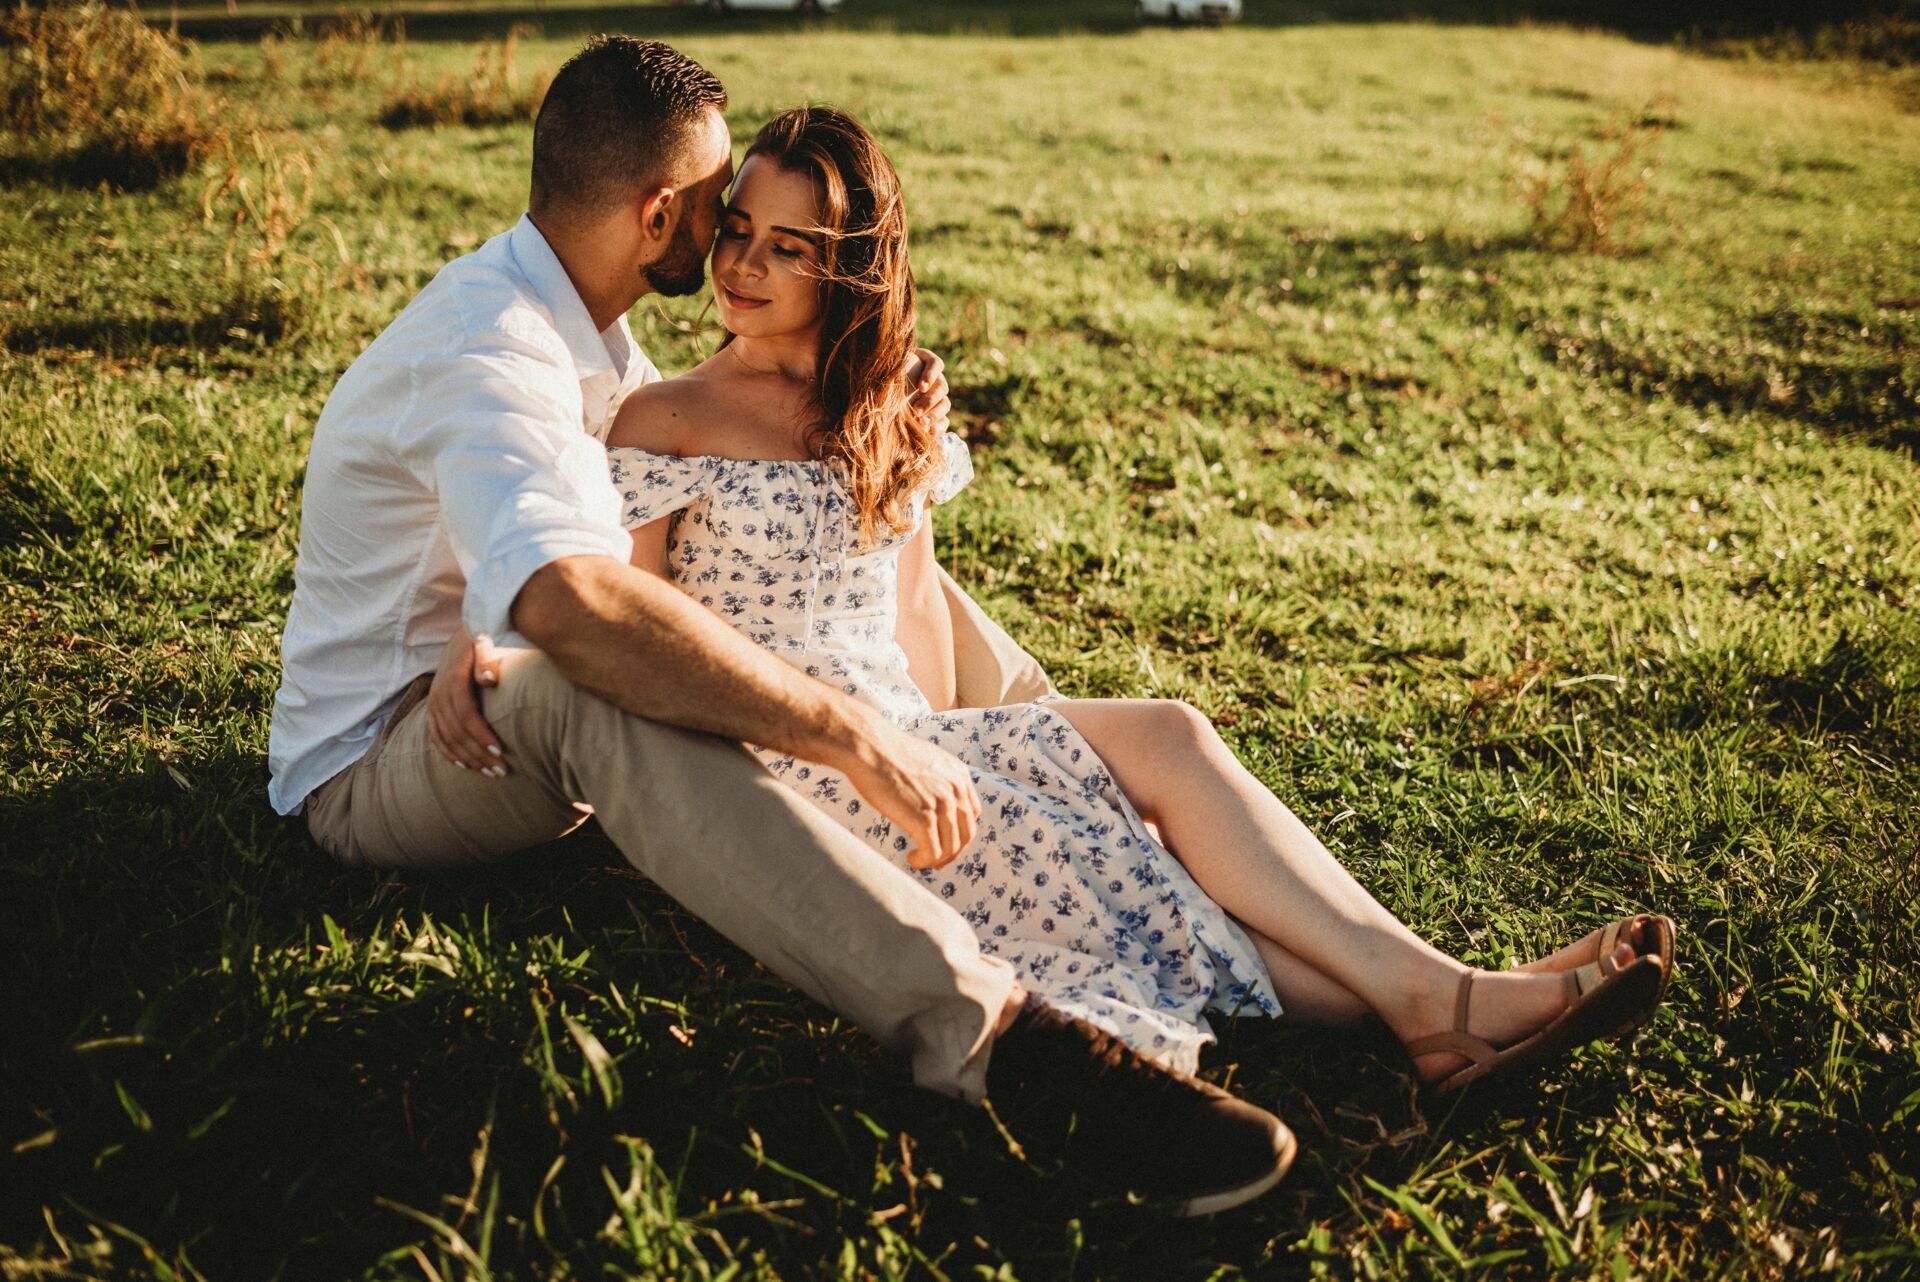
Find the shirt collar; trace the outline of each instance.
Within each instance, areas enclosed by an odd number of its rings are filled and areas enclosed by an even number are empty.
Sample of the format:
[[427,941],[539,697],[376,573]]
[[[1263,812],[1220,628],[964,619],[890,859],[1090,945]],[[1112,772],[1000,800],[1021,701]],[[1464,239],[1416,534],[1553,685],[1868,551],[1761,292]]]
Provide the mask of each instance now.
[[531,217],[524,214],[509,234],[507,246],[510,257],[552,316],[583,384],[603,376],[617,384],[622,381],[607,344],[623,350],[625,366],[630,372],[638,362],[638,354],[624,315],[604,332],[595,330],[591,316],[559,259]]

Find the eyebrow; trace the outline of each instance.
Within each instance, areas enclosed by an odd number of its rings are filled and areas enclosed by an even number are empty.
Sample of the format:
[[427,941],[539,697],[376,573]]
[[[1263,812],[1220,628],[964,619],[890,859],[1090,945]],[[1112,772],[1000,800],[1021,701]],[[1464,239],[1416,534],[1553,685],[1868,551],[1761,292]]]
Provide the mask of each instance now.
[[[817,234],[801,229],[780,225],[773,225],[771,229],[775,232],[793,236],[817,245],[820,241]],[[729,202],[723,209],[723,216],[738,217],[752,224],[753,219],[736,205]]]

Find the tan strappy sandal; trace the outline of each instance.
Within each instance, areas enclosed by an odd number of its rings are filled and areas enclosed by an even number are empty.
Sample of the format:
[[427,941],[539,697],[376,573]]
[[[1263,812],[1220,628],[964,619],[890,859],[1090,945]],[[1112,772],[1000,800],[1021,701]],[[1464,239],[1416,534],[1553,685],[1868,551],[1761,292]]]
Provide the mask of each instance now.
[[[1674,968],[1677,943],[1677,926],[1671,918],[1663,915],[1642,913],[1620,919],[1588,934],[1579,944],[1592,944],[1591,956],[1596,959],[1587,966],[1598,966],[1602,977],[1611,976],[1617,970],[1612,961],[1612,955],[1620,942],[1627,942],[1639,956],[1657,955],[1661,966],[1661,982],[1654,1001],[1645,1012],[1646,1017],[1664,1001]],[[1634,926],[1642,926],[1638,943],[1633,942]],[[1530,973],[1568,973],[1562,972],[1531,971]]]
[[1410,1058],[1444,1051],[1466,1057],[1468,1065],[1423,1087],[1428,1094],[1445,1096],[1469,1085],[1539,1065],[1590,1042],[1622,1036],[1645,1023],[1659,1003],[1665,980],[1664,959],[1650,953],[1641,955],[1624,967],[1614,968],[1604,953],[1600,961],[1563,972],[1569,1005],[1559,1016],[1525,1039],[1501,1050],[1467,1030],[1474,970],[1461,974],[1452,1031],[1416,1039],[1404,1047]]

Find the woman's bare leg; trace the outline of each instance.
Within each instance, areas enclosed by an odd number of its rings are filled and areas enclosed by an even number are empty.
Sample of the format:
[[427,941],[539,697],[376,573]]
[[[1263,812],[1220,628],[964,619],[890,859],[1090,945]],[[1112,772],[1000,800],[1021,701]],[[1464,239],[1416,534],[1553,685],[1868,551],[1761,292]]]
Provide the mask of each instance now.
[[1372,1010],[1364,1000],[1334,979],[1309,964],[1277,942],[1242,922],[1242,928],[1261,956],[1281,1006],[1283,1019],[1312,1025],[1350,1027],[1358,1024]]
[[[1335,990],[1344,990],[1382,1018],[1403,1042],[1451,1028],[1458,983],[1467,967],[1419,938],[1364,889],[1281,801],[1242,766],[1204,717],[1182,702],[1140,700],[1074,700],[1051,704],[1079,730],[1111,770],[1119,787],[1142,814],[1153,819],[1196,882],[1241,923],[1282,948],[1276,984],[1291,982],[1301,990],[1309,1008],[1335,1013],[1346,1009]],[[1476,973],[1470,1031],[1497,1045],[1517,1040],[1548,1022],[1565,1007],[1564,987],[1558,975],[1514,971]],[[1443,1075],[1464,1062],[1455,1055],[1422,1056],[1415,1068],[1424,1079]],[[1631,960],[1631,950],[1622,944],[1618,962]],[[1330,986],[1319,985],[1307,972],[1317,972]]]

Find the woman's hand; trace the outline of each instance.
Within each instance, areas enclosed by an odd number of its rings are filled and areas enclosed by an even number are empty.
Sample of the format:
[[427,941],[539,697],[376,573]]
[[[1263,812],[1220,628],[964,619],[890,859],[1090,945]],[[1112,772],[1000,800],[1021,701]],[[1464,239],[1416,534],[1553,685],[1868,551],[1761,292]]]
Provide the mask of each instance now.
[[948,427],[951,408],[950,392],[941,358],[928,349],[916,348],[909,355],[906,373],[910,386],[909,410],[935,433]]
[[449,761],[462,769],[476,770],[490,778],[503,778],[507,772],[503,746],[480,712],[477,687],[497,685],[501,655],[489,637],[472,638],[461,629],[448,641],[426,700],[429,743]]

